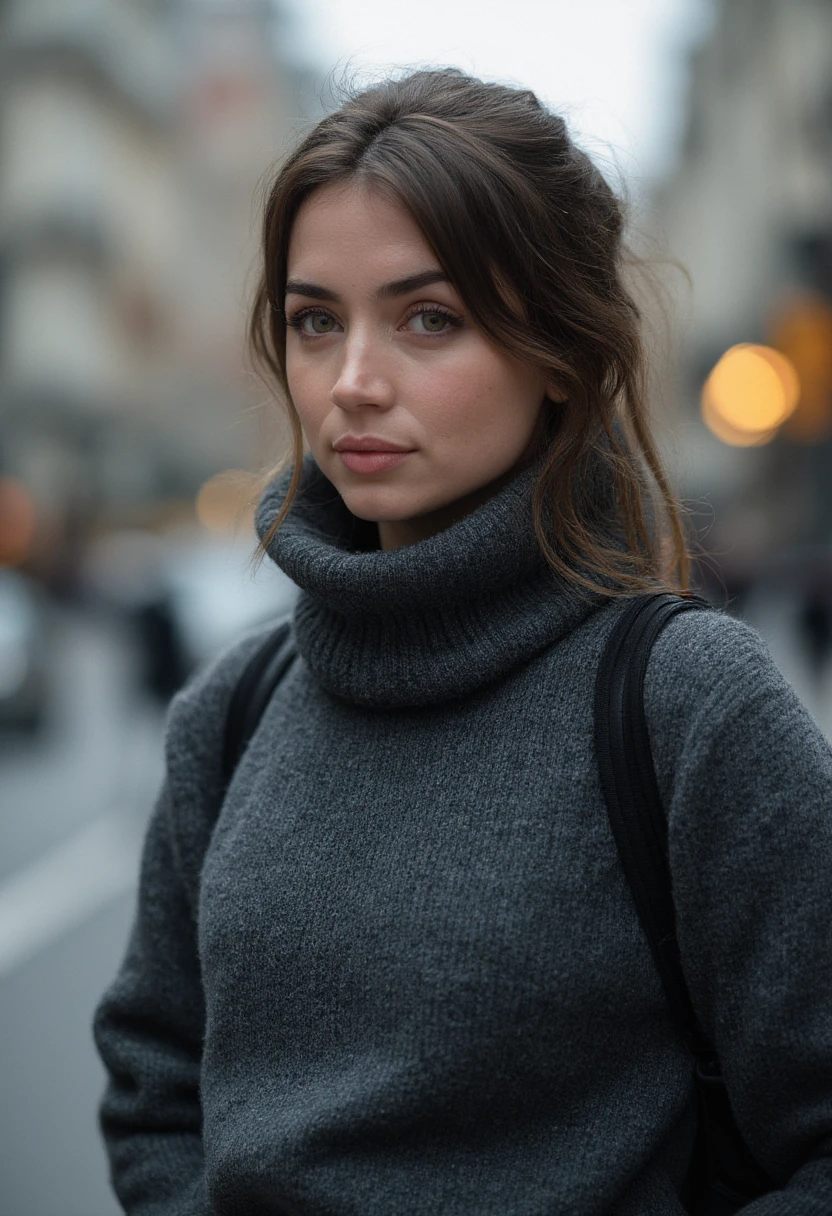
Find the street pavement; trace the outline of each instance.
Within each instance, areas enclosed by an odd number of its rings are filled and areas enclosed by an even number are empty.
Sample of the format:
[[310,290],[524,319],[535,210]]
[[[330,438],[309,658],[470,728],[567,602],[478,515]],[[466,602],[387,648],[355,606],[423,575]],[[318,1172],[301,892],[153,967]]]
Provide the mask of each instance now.
[[[135,662],[130,647],[114,625],[65,611],[60,616],[53,655],[54,691],[52,722],[44,738],[30,742],[0,741],[0,1216],[118,1216],[120,1210],[108,1186],[105,1160],[96,1125],[96,1108],[105,1077],[93,1047],[90,1026],[94,1006],[118,966],[130,926],[141,837],[162,775],[162,711],[136,692]],[[832,685],[813,677],[793,629],[794,609],[787,596],[749,599],[744,615],[764,633],[774,657],[829,735],[832,730]]]
[[56,622],[50,665],[54,693],[48,727],[41,739],[2,739],[0,758],[0,1216],[118,1216],[120,1208],[109,1188],[105,1159],[96,1127],[96,1108],[105,1077],[93,1045],[89,1026],[96,1001],[118,967],[130,925],[141,836],[161,775],[162,711],[136,694],[130,647],[112,624],[61,611]]

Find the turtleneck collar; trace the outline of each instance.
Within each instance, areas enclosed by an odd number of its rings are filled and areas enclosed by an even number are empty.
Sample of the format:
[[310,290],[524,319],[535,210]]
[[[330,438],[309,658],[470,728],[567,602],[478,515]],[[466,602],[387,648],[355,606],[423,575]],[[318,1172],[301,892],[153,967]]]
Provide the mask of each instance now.
[[[375,707],[417,707],[461,697],[501,677],[571,631],[602,602],[602,598],[565,587],[552,573],[537,546],[532,520],[533,469],[527,469],[468,516],[426,540],[391,551],[358,549],[361,524],[348,510],[336,489],[308,455],[304,462],[301,487],[287,517],[267,549],[271,558],[300,588],[294,620],[297,647],[311,671],[331,693],[359,704]],[[257,532],[263,538],[282,504],[292,474],[290,469],[268,487],[257,508]]]

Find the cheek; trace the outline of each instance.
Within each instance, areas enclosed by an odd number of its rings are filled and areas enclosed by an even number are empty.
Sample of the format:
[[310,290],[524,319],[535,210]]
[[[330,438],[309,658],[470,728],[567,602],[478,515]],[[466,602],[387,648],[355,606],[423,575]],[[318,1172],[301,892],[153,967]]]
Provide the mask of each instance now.
[[321,375],[320,369],[301,360],[294,360],[287,354],[286,368],[287,382],[290,394],[308,439],[313,440],[325,415],[331,407],[327,404],[329,387]]
[[432,436],[439,440],[459,442],[469,449],[503,448],[507,445],[524,447],[533,429],[544,393],[544,387],[524,369],[496,355],[488,346],[470,353],[469,357],[441,370],[434,380],[433,391],[422,397],[425,403],[423,418]]

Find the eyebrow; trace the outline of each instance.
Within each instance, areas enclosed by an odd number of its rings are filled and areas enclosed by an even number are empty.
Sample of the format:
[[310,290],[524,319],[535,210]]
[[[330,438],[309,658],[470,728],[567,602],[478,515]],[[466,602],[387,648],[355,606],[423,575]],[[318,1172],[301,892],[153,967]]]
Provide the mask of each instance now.
[[[410,275],[381,285],[374,293],[376,299],[391,299],[437,283],[449,283],[448,276],[440,269],[432,269]],[[341,303],[341,297],[330,289],[310,281],[295,279],[289,279],[286,285],[286,295],[295,294],[333,303]]]

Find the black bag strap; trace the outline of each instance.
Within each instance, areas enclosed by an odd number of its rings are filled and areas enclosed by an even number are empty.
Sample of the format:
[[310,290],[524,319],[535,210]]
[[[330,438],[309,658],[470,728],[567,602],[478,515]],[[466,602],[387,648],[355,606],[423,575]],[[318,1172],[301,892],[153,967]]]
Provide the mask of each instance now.
[[297,655],[289,623],[283,621],[264,641],[251,657],[242,672],[231,698],[226,718],[223,746],[222,771],[223,789],[227,788],[235,770],[276,688]]
[[695,1060],[699,1123],[697,1143],[686,1197],[691,1211],[704,1216],[727,1216],[750,1200],[775,1188],[775,1183],[753,1158],[742,1139],[732,1113],[717,1052],[699,1024],[684,977],[677,937],[668,854],[668,834],[651,752],[644,705],[644,681],[652,645],[662,628],[680,611],[711,608],[703,598],[660,594],[635,597],[612,630],[598,668],[595,693],[595,739],[599,770],[611,827],[631,891],[676,1023]]
[[702,1032],[694,1012],[681,967],[667,857],[667,824],[659,795],[643,707],[644,681],[651,647],[662,627],[680,611],[708,607],[704,600],[661,594],[636,597],[623,613],[611,632],[597,672],[595,699],[595,725],[597,758],[612,832],[674,1018],[695,1058],[707,1061],[714,1051]]

